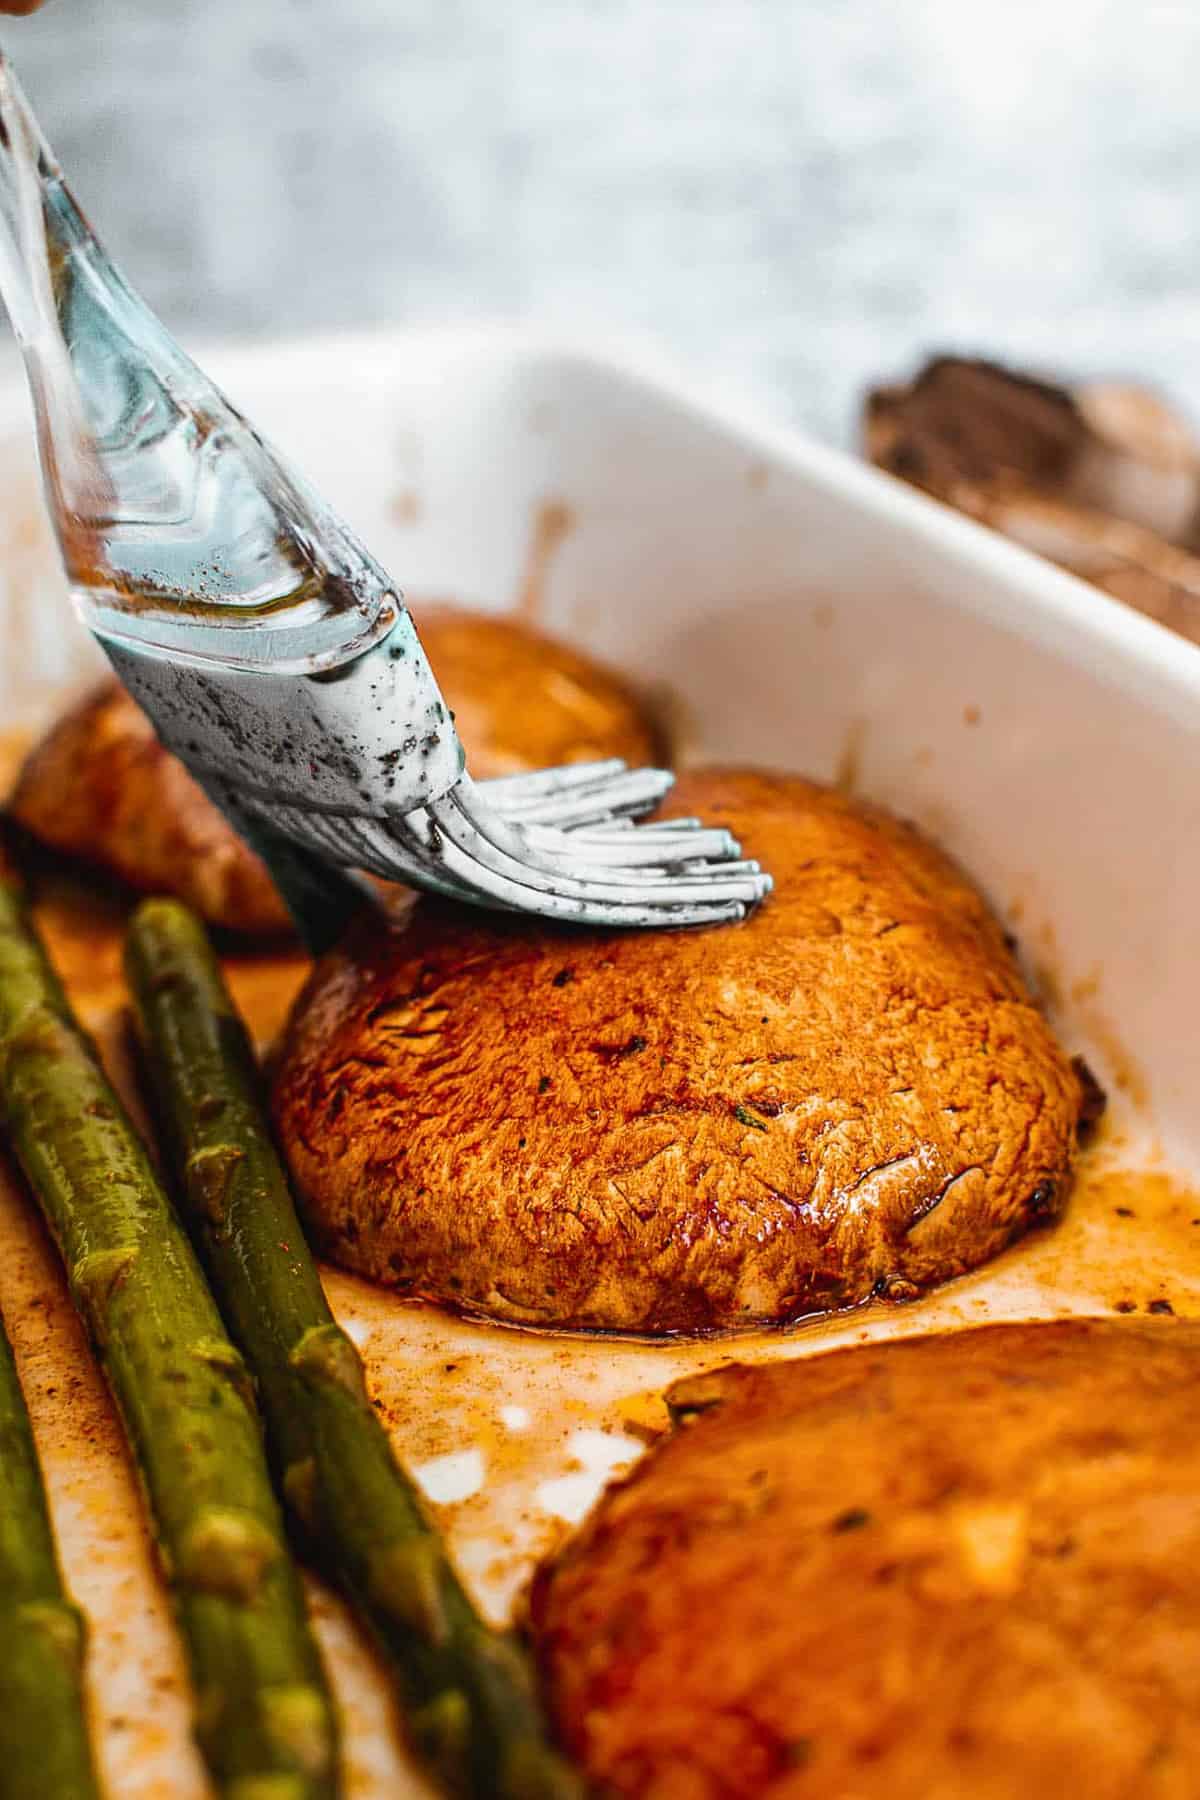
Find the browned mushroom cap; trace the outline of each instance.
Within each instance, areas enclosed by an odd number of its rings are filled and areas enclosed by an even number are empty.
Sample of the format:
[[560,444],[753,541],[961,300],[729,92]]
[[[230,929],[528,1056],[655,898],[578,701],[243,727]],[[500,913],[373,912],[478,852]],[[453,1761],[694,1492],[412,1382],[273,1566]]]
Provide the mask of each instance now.
[[319,1238],[335,1261],[410,1291],[521,1323],[663,1333],[780,1320],[861,1300],[876,1289],[903,1297],[982,1261],[1063,1204],[1071,1165],[1080,1085],[1029,997],[997,923],[962,873],[908,826],[798,777],[713,771],[681,777],[671,810],[727,825],[775,874],[776,893],[743,924],[670,934],[580,932],[422,902],[410,927],[362,929],[319,964],[293,1014],[278,1071],[274,1109],[280,1137]]
[[872,461],[941,495],[957,482],[975,483],[996,481],[1008,477],[1041,489],[1061,489],[1087,435],[1075,399],[1064,388],[981,361],[946,356],[930,359],[910,384],[878,387],[868,394],[864,409],[864,446]]
[[997,1327],[747,1369],[728,1369],[675,1391],[686,1426],[603,1499],[582,1532],[535,1584],[532,1612],[551,1708],[564,1740],[600,1792],[646,1800],[851,1800],[1055,1800],[1078,1791],[1092,1800],[1192,1800],[1200,1756],[1200,1455],[1193,1423],[1200,1354],[1200,1326],[1147,1321]]
[[434,673],[451,707],[472,775],[480,779],[569,763],[621,757],[634,767],[660,763],[668,752],[645,707],[622,678],[593,659],[515,618],[460,609],[444,603],[415,607],[418,628]]
[[185,900],[212,923],[258,934],[288,929],[288,916],[261,861],[248,849],[181,764],[163,748],[146,716],[118,683],[109,680],[60,719],[27,758],[9,806],[14,817],[43,842],[100,865],[142,891],[170,892]]
[[1194,641],[1200,640],[1200,448],[1186,423],[1155,395],[1131,386],[1099,382],[1070,390],[981,361],[940,356],[930,360],[911,383],[876,388],[866,397],[863,422],[864,448],[873,462],[1073,572]]
[[[110,681],[60,719],[26,761],[10,804],[13,815],[42,841],[103,866],[140,890],[177,894],[214,924],[254,934],[285,930],[289,919],[265,869],[175,758],[160,745],[148,720],[121,687]],[[469,752],[471,771],[482,778],[559,763],[619,755],[637,764],[660,759],[661,745],[641,706],[618,677],[567,647],[515,620],[432,605],[417,611],[422,640]]]

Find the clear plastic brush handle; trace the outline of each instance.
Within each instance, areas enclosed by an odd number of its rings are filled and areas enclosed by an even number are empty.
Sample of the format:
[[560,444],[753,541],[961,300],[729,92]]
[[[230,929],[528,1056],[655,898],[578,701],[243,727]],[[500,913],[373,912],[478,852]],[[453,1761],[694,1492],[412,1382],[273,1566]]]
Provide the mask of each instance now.
[[0,291],[21,346],[32,394],[47,499],[75,604],[85,624],[104,641],[200,664],[317,672],[354,658],[391,628],[401,608],[391,580],[342,522],[319,500],[189,359],[107,256],[71,195],[8,61],[0,52]]

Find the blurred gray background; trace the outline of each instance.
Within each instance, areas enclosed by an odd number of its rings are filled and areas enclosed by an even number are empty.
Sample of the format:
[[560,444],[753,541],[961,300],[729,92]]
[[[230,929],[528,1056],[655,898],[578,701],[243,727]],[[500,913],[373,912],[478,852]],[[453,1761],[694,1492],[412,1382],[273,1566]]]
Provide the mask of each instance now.
[[3,37],[89,212],[154,304],[187,343],[371,324],[500,316],[662,345],[687,369],[830,438],[847,439],[864,382],[906,368],[930,346],[986,350],[1053,369],[1149,376],[1200,409],[1200,7],[1107,0],[1011,0],[1002,8],[955,0],[327,0],[50,0],[37,18],[5,22]]

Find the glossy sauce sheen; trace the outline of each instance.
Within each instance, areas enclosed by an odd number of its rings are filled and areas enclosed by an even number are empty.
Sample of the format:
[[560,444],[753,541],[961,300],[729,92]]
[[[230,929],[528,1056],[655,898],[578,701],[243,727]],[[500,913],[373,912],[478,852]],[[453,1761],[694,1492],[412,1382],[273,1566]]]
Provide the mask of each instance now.
[[603,1500],[582,1532],[536,1582],[531,1598],[542,1662],[565,1738],[607,1800],[956,1800],[1060,1800],[1080,1775],[1089,1800],[1194,1800],[1200,1741],[1200,1449],[1192,1429],[1200,1328],[1178,1318],[1107,1319],[1004,1325],[715,1372],[672,1389],[681,1429]]
[[[372,1389],[399,1452],[425,1486],[436,1516],[480,1601],[499,1619],[518,1607],[535,1560],[558,1544],[610,1475],[626,1468],[667,1426],[661,1391],[674,1380],[724,1364],[793,1356],[838,1345],[1009,1319],[1155,1312],[1200,1319],[1200,1197],[1153,1163],[1142,1141],[1108,1131],[1085,1156],[1062,1224],[1029,1238],[985,1269],[908,1306],[875,1306],[785,1332],[667,1344],[536,1335],[457,1320],[330,1269],[324,1272],[331,1303],[365,1356]],[[89,1679],[105,1778],[122,1800],[202,1800],[207,1792],[190,1738],[186,1678],[119,1431],[68,1301],[53,1252],[11,1171],[0,1167],[0,1304],[12,1335],[42,1455],[68,1580],[91,1623]],[[428,1791],[402,1756],[377,1668],[336,1599],[311,1583],[318,1627],[345,1714],[348,1800],[404,1800]],[[37,912],[52,955],[127,1093],[130,1075],[121,1026],[120,902],[61,880],[46,885]],[[227,964],[232,986],[262,1045],[274,1037],[307,967],[299,953],[235,957]],[[0,743],[0,793],[7,786],[5,762],[24,746]]]
[[768,904],[740,923],[709,933],[565,933],[554,925],[427,905],[389,925],[367,915],[318,966],[285,1036],[273,1085],[274,1118],[318,1242],[341,1268],[509,1324],[664,1335],[772,1325],[884,1295],[906,1299],[985,1261],[1062,1207],[1081,1099],[1078,1079],[1031,999],[995,917],[960,871],[910,826],[797,776],[712,768],[682,774],[662,816],[700,816],[770,866],[777,886]]

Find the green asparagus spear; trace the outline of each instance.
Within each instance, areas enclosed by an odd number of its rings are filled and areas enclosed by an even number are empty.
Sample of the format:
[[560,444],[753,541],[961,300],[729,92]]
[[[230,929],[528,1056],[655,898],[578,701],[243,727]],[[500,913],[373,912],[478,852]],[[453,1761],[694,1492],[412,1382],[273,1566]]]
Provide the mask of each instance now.
[[230,1800],[330,1800],[337,1792],[334,1716],[270,1480],[246,1368],[228,1337],[189,1243],[149,1162],[146,1151],[76,1022],[13,884],[0,878],[0,1119],[61,1251],[75,1305],[84,1320],[118,1406],[142,1481],[190,1661],[197,1706],[197,1737],[219,1789]]
[[89,1746],[82,1688],[82,1663],[85,1633],[82,1617],[66,1596],[60,1575],[39,1463],[11,1348],[0,1319],[0,1800],[99,1800],[100,1793]]
[[126,948],[126,968],[161,1120],[182,1179],[182,1205],[232,1333],[256,1375],[276,1472],[303,1537],[369,1623],[397,1681],[416,1748],[449,1793],[498,1800],[565,1800],[582,1792],[578,1779],[546,1741],[528,1667],[515,1639],[488,1629],[465,1593],[368,1399],[360,1358],[330,1311],[261,1107],[255,1057],[200,922],[177,902],[144,902],[132,920]]

